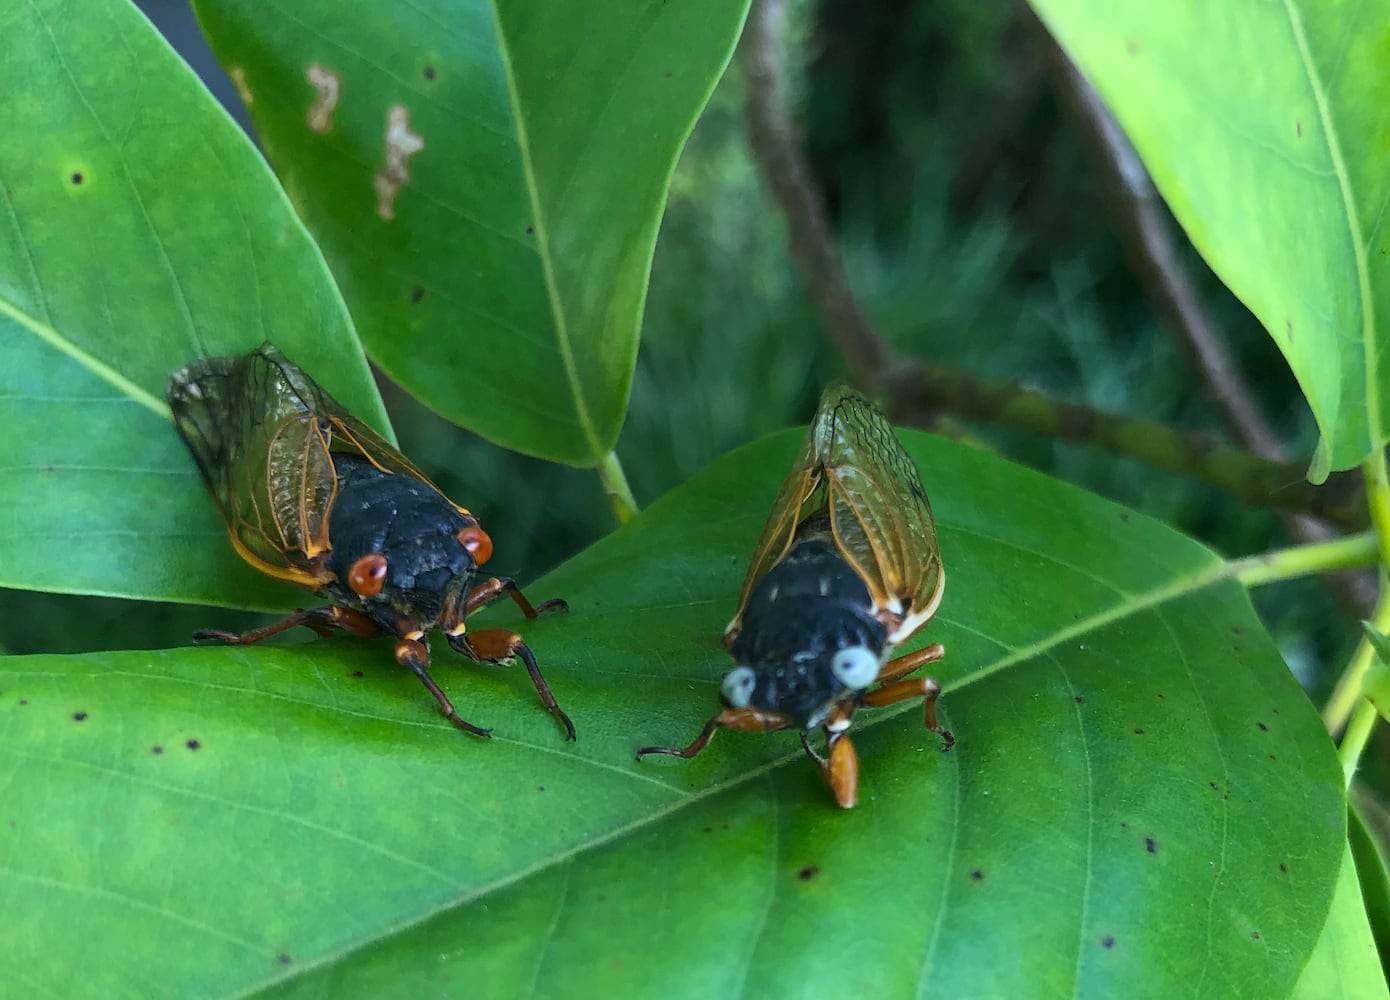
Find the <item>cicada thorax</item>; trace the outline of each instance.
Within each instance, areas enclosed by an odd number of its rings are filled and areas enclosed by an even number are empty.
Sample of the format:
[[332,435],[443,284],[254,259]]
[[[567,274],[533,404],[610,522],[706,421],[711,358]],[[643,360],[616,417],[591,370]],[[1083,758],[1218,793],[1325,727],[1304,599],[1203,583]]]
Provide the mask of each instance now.
[[324,591],[327,596],[363,611],[386,631],[400,635],[441,625],[447,629],[460,625],[469,585],[479,563],[465,543],[468,528],[476,528],[476,520],[463,512],[428,483],[410,476],[385,473],[370,461],[354,454],[332,454],[336,492],[329,514],[328,537],[331,547],[324,564],[335,575]]
[[738,666],[725,677],[724,700],[733,707],[752,707],[789,716],[801,730],[821,726],[837,705],[853,701],[873,680],[892,648],[889,639],[891,631],[863,579],[836,547],[828,515],[818,510],[800,524],[786,553],[753,588],[725,642]]

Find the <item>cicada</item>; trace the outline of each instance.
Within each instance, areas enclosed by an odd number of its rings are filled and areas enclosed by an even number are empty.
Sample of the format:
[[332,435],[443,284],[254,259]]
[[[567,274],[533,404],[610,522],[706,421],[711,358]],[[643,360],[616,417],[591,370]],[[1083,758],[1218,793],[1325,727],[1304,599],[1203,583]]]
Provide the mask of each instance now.
[[417,675],[451,723],[470,733],[486,737],[490,731],[463,720],[430,675],[429,631],[439,628],[453,649],[475,661],[523,662],[545,708],[562,723],[571,741],[575,726],[557,703],[523,637],[507,629],[466,630],[467,615],[507,594],[528,619],[567,605],[558,598],[533,607],[512,579],[497,576],[474,585],[475,575],[492,554],[492,541],[473,514],[450,500],[389,442],[351,415],[269,341],[245,356],[199,360],[173,374],[167,392],[175,423],[199,467],[239,555],[260,572],[316,592],[328,605],[299,611],[274,624],[240,634],[211,630],[196,632],[194,640],[248,645],[302,624],[325,636],[338,628],[360,636],[394,635],[396,661]]
[[[691,758],[703,750],[719,727],[757,731],[795,728],[841,807],[852,808],[857,800],[858,760],[847,731],[860,707],[879,707],[923,697],[925,726],[942,737],[948,751],[955,740],[935,719],[940,686],[933,678],[905,676],[944,655],[939,642],[894,658],[894,650],[924,627],[940,607],[945,581],[931,508],[916,467],[881,411],[847,386],[833,386],[825,391],[796,463],[777,496],[750,563],[734,616],[723,640],[736,665],[724,675],[720,691],[724,707],[686,748],[648,747],[637,752]],[[825,732],[825,754],[814,749],[806,734],[818,728]]]

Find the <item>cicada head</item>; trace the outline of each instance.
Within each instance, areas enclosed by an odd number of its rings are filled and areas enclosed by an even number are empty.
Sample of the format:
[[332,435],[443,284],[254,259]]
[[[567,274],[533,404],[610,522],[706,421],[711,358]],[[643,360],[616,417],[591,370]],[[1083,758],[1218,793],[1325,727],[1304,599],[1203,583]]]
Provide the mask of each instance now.
[[328,527],[333,546],[328,566],[337,576],[335,590],[338,597],[361,608],[395,632],[404,624],[425,629],[438,622],[446,607],[459,605],[477,568],[491,555],[491,541],[472,515],[463,513],[427,482],[410,476],[384,473],[368,460],[348,455],[334,455],[338,491]]
[[821,725],[836,706],[851,700],[873,683],[889,650],[887,628],[874,613],[871,596],[863,580],[828,541],[813,538],[798,544],[754,587],[742,612],[741,628],[728,647],[738,665],[725,675],[720,694],[729,708],[751,708],[787,716],[804,730]]

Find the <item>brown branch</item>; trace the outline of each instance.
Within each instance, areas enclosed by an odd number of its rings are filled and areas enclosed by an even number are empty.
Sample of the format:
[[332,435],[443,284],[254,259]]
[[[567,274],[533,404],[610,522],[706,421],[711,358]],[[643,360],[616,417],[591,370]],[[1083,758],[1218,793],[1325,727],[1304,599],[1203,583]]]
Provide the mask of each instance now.
[[[1189,365],[1205,388],[1204,397],[1217,410],[1234,439],[1244,443],[1255,455],[1277,462],[1288,458],[1283,441],[1259,409],[1254,392],[1245,381],[1202,304],[1201,297],[1182,261],[1172,221],[1142,161],[1100,96],[1043,25],[1037,21],[1059,90],[1072,108],[1097,153],[1095,160],[1107,179],[1112,211],[1133,266],[1152,300],[1167,319],[1168,330],[1187,356]],[[1327,577],[1344,601],[1360,616],[1368,614],[1376,598],[1376,581],[1373,574],[1348,571]],[[1286,534],[1304,542],[1324,541],[1334,536],[1328,525],[1304,515],[1319,512],[1315,507],[1285,508],[1281,516]]]
[[1248,506],[1315,515],[1348,529],[1362,529],[1368,522],[1360,476],[1355,473],[1336,473],[1321,487],[1307,482],[1304,465],[1267,460],[1249,451],[1225,445],[1204,434],[1182,432],[1150,420],[1096,410],[1083,405],[1059,401],[1015,384],[991,382],[969,373],[932,366],[924,370],[897,374],[885,386],[897,406],[960,417],[1093,447],[1214,486]]
[[1081,405],[1060,402],[1014,385],[991,382],[968,373],[947,370],[902,357],[883,341],[856,303],[809,169],[781,96],[784,59],[784,0],[754,0],[742,44],[748,87],[746,113],[751,149],[762,179],[788,222],[790,250],[829,339],[845,358],[855,383],[870,389],[888,391],[898,412],[910,407],[929,414],[948,413],[1092,446],[1213,485],[1251,505],[1315,513],[1349,527],[1366,523],[1358,479],[1342,476],[1317,489],[1306,482],[1303,466],[1268,459],[1149,421],[1101,412]]
[[826,333],[844,357],[854,382],[872,388],[895,358],[859,308],[838,255],[838,251],[781,92],[784,69],[785,3],[781,0],[753,0],[744,33],[742,49],[747,76],[746,117],[750,142],[760,174],[787,221],[790,241],[807,293],[825,323]]

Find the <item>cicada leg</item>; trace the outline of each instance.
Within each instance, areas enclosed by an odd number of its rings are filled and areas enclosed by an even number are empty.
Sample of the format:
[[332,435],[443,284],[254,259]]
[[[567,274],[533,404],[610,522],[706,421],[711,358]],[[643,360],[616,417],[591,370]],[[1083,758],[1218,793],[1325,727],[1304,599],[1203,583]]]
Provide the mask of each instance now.
[[242,633],[235,633],[217,630],[200,630],[194,633],[192,640],[196,643],[210,640],[235,645],[245,645],[255,643],[300,625],[310,628],[323,637],[331,635],[334,628],[342,629],[361,637],[370,637],[380,633],[380,628],[364,614],[353,609],[337,606],[326,606],[312,609],[301,609],[279,622]]
[[728,707],[709,720],[696,738],[685,748],[660,747],[654,746],[639,749],[636,756],[639,761],[646,755],[657,754],[676,756],[685,759],[693,758],[705,748],[718,728],[730,728],[748,731],[773,731],[791,727],[792,719],[780,713],[767,712],[752,708],[733,709]]
[[524,595],[514,580],[510,578],[498,577],[489,580],[469,591],[463,614],[469,614],[501,597],[504,593],[510,596],[520,609],[527,619],[532,619],[549,610],[567,610],[568,606],[566,601],[558,598],[546,601],[534,607]]
[[875,679],[875,683],[884,684],[898,679],[926,664],[942,659],[944,655],[944,647],[939,643],[934,643],[915,651],[897,657],[884,664]]
[[520,635],[507,629],[486,629],[475,632],[453,635],[446,633],[446,638],[452,648],[472,659],[494,662],[508,662],[514,658],[520,658],[525,666],[545,708],[562,723],[567,732],[567,738],[572,741],[576,739],[575,727],[569,717],[559,706],[542,674],[532,653]]
[[816,763],[824,779],[834,795],[839,806],[846,809],[853,808],[857,801],[858,760],[856,752],[847,734],[852,708],[845,710],[837,710],[827,722],[826,731],[827,752],[824,756],[817,752],[811,744],[806,732],[800,734],[804,750]]
[[442,714],[463,731],[485,738],[489,737],[491,730],[473,725],[460,717],[449,699],[437,685],[427,671],[430,661],[430,654],[427,646],[418,639],[402,638],[396,643],[395,656],[397,662],[411,670],[435,698],[439,705]]
[[943,738],[943,752],[951,750],[955,741],[953,734],[937,723],[936,704],[941,689],[937,681],[928,677],[899,680],[868,692],[862,698],[861,704],[870,707],[883,707],[915,697],[922,697],[924,701],[924,725]]

